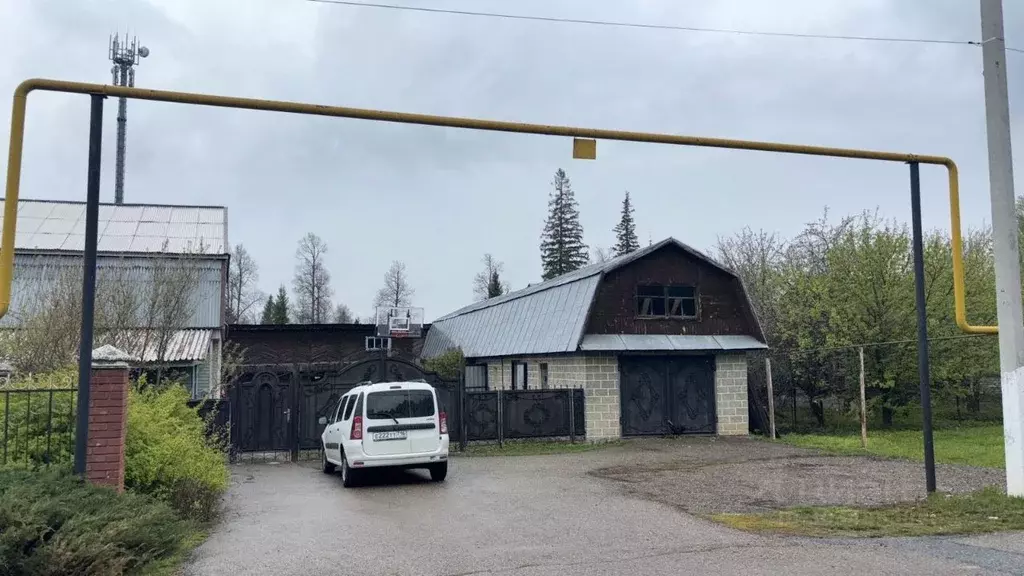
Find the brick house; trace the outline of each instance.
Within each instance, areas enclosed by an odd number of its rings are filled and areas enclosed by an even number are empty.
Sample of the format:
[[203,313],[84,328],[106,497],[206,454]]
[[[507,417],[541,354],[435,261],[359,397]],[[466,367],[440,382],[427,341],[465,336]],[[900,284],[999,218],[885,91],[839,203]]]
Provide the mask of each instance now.
[[585,392],[587,437],[594,440],[632,436],[696,433],[743,436],[748,430],[746,351],[767,348],[764,335],[739,277],[708,256],[672,238],[647,247],[502,296],[478,302],[435,320],[426,336],[422,354],[426,359],[459,347],[467,359],[466,386],[493,390],[516,389],[583,388]]

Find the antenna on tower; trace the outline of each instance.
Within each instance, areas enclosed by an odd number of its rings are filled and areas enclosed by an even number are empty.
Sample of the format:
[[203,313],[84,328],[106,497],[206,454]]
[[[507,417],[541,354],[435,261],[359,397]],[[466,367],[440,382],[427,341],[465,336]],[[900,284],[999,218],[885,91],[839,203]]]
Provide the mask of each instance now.
[[[150,54],[148,47],[139,45],[137,37],[131,37],[130,42],[127,33],[122,41],[119,32],[109,37],[108,58],[114,63],[111,70],[112,76],[112,85],[119,86],[135,87],[135,66],[139,64],[141,58],[146,58]],[[124,174],[126,147],[126,127],[127,119],[126,115],[127,99],[121,96],[118,103],[116,164],[115,169],[115,204],[122,204],[124,199]]]

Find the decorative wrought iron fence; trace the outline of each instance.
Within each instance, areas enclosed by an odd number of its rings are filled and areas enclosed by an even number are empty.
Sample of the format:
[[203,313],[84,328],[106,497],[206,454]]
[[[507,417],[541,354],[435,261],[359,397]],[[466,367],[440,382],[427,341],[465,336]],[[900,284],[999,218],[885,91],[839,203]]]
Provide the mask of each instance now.
[[524,390],[477,392],[465,392],[464,429],[466,441],[538,438],[581,438],[585,436],[585,398],[583,389],[559,389],[555,390]]

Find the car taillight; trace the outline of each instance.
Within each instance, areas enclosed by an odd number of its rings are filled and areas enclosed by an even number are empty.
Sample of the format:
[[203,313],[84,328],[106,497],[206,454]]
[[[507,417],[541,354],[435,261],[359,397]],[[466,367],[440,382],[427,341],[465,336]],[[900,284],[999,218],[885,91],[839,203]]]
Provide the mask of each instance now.
[[355,416],[353,419],[350,435],[352,440],[362,440],[363,436],[363,423],[362,416]]
[[447,416],[445,412],[439,412],[439,418],[440,434],[448,434],[448,427]]

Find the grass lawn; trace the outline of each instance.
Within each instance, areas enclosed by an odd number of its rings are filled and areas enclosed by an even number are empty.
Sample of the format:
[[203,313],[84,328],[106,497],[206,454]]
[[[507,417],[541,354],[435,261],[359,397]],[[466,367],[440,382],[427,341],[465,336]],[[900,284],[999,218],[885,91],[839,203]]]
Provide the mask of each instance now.
[[925,501],[877,508],[817,507],[796,508],[760,514],[716,514],[712,519],[731,527],[746,531],[808,536],[861,537],[914,536],[1020,530],[1024,529],[1024,498],[1011,498],[996,489],[990,488],[973,494],[954,496],[943,494],[934,494]]
[[[791,434],[782,437],[779,441],[801,447],[814,448],[841,454],[868,454],[923,461],[923,443],[922,434],[919,430],[875,431],[869,430],[867,450],[861,448],[859,433],[849,435]],[[937,463],[958,464],[998,468],[1004,467],[1005,459],[1002,427],[997,425],[972,427],[938,429],[934,431],[935,458]]]
[[621,444],[621,441],[614,441],[597,443],[582,441],[575,443],[560,441],[506,441],[502,447],[496,443],[480,444],[468,444],[465,452],[458,452],[453,449],[451,454],[455,456],[522,456],[586,452],[601,449]]

